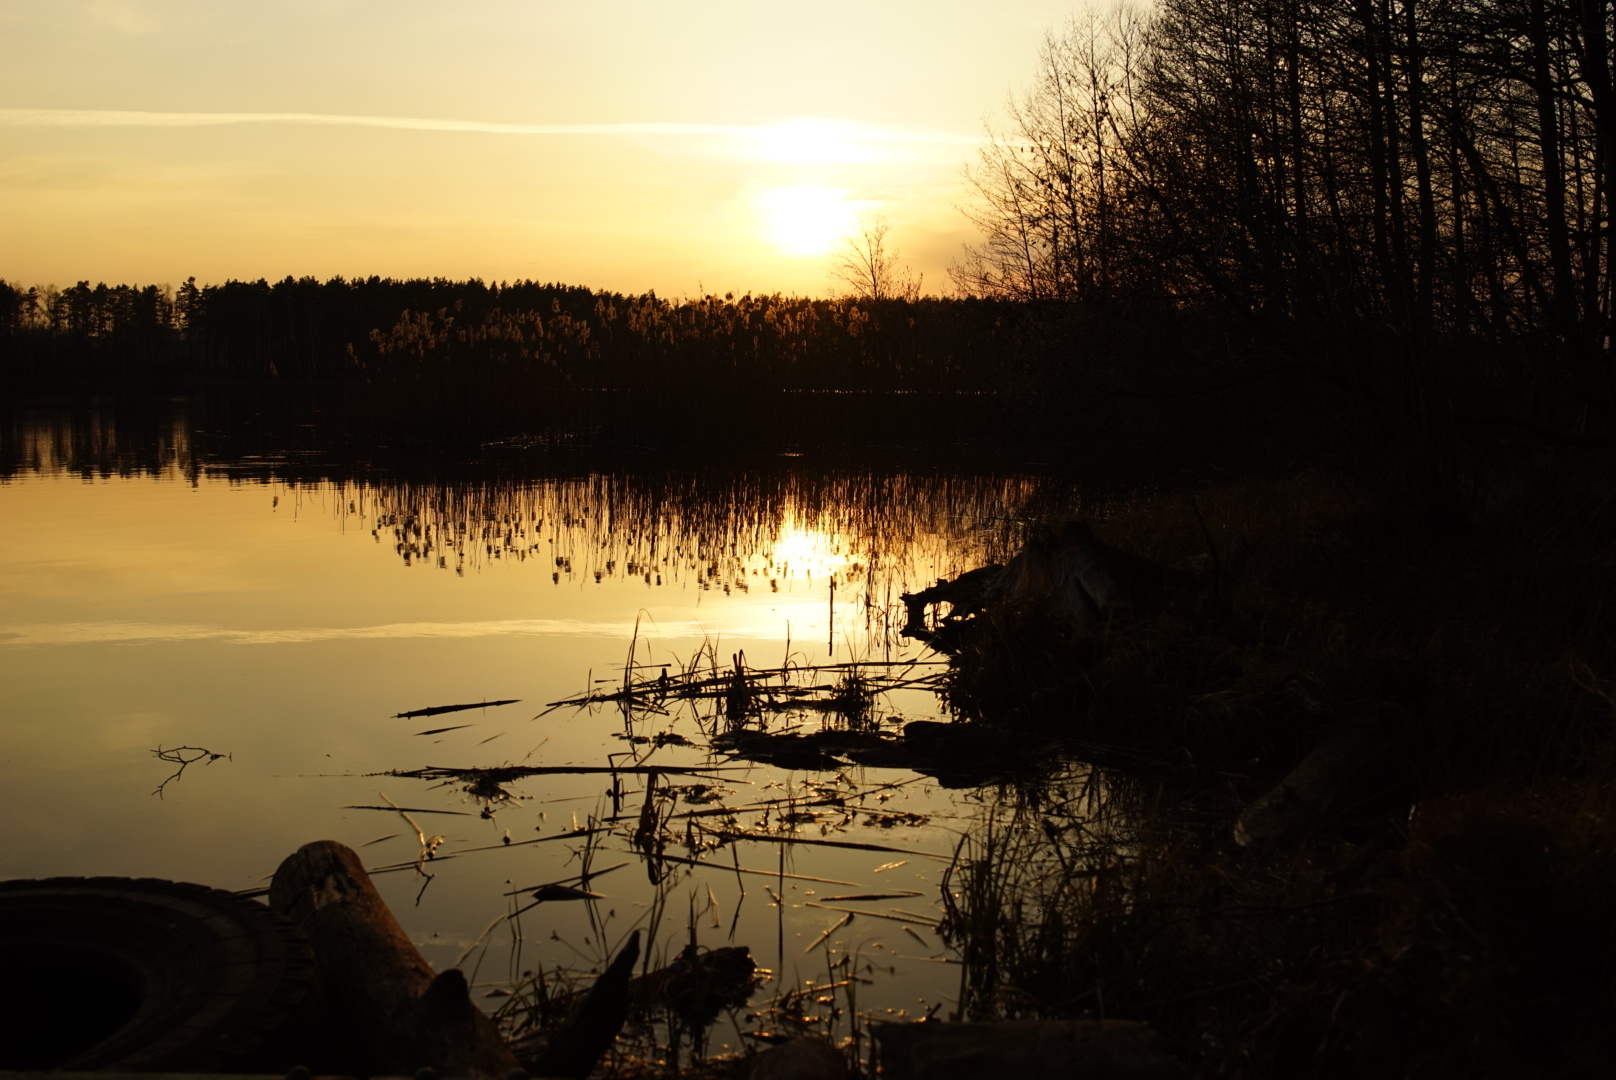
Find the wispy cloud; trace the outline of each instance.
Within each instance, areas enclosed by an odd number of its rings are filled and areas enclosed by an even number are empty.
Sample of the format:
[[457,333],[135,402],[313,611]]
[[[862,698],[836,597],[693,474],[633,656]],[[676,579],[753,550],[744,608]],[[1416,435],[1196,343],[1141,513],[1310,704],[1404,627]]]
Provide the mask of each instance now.
[[419,131],[529,136],[726,137],[774,141],[799,134],[807,124],[822,137],[828,134],[843,142],[974,145],[981,141],[976,137],[943,132],[907,131],[834,120],[797,120],[765,125],[726,125],[676,122],[643,122],[588,124],[528,124],[449,119],[286,112],[179,112],[116,110],[44,109],[0,109],[0,124],[18,126],[73,127],[198,127],[253,124],[359,127]]
[[121,110],[0,109],[0,123],[24,126],[91,127],[186,127],[252,124],[279,124],[325,126],[350,126],[425,131],[525,135],[736,135],[749,129],[731,126],[676,123],[566,124],[517,124],[432,118],[303,113],[173,112]]
[[[263,630],[247,630],[197,624],[118,621],[0,626],[0,645],[33,646],[88,644],[148,644],[213,640],[242,645],[289,644],[346,640],[497,637],[502,636],[585,636],[625,640],[636,632],[636,624],[554,619],[453,622],[410,622],[357,627],[312,627]],[[785,632],[780,627],[740,627],[682,621],[658,624],[657,630],[662,637],[699,636],[714,629],[775,640]]]

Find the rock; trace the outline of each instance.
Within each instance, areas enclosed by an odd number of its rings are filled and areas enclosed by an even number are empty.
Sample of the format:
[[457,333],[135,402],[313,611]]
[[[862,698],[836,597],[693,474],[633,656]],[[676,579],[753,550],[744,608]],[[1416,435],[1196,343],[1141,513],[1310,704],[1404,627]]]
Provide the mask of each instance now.
[[1154,1032],[1145,1024],[1116,1020],[1079,1020],[1071,1021],[1017,1021],[990,1023],[939,1023],[933,1022],[878,1024],[873,1029],[883,1075],[888,1080],[999,1080],[1008,1076],[1021,1080],[1187,1080],[1188,1072],[1162,1050]]

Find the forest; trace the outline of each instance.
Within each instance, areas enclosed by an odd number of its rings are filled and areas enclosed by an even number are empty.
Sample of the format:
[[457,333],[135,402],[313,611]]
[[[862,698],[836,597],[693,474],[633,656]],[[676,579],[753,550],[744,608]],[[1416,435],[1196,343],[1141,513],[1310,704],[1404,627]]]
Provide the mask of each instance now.
[[604,389],[923,390],[942,392],[1187,392],[1295,377],[1350,401],[1354,434],[1444,456],[1516,436],[1557,445],[1607,445],[1616,429],[1611,362],[1616,154],[1612,5],[1591,0],[1167,0],[1078,18],[1045,38],[1034,77],[968,174],[968,210],[983,238],[954,264],[954,297],[904,297],[893,260],[863,258],[864,292],[823,299],[760,295],[668,299],[529,282],[309,278],[178,286],[0,286],[0,364],[12,386],[276,378],[405,383],[499,377],[501,384]]

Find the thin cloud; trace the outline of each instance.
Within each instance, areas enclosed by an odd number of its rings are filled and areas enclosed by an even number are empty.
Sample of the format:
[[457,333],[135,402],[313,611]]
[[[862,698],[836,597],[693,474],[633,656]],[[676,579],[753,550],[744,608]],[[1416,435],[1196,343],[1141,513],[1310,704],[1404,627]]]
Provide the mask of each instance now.
[[[199,127],[254,124],[360,127],[415,131],[530,136],[684,137],[725,137],[770,140],[779,138],[801,120],[771,125],[725,125],[673,122],[646,122],[587,124],[525,124],[445,119],[286,112],[175,112],[114,110],[36,109],[0,109],[0,124],[16,126],[65,127]],[[821,122],[835,127],[835,137],[848,142],[870,142],[975,145],[981,141],[977,137],[941,132],[903,131],[835,121]]]
[[[498,637],[511,636],[581,636],[623,639],[637,631],[634,623],[599,623],[561,619],[461,621],[456,623],[416,622],[354,627],[312,627],[266,630],[248,630],[206,625],[120,621],[0,626],[0,646],[56,646],[86,644],[149,644],[213,640],[242,645],[274,645],[346,640]],[[716,627],[692,621],[680,621],[659,625],[659,632],[665,636],[700,636]],[[783,633],[777,627],[717,627],[725,631],[773,640]]]

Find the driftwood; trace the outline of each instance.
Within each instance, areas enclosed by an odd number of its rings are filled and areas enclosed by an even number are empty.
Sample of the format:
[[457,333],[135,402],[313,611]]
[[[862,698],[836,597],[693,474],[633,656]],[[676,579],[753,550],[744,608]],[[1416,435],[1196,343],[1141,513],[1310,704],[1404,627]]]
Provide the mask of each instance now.
[[1066,1021],[1016,1021],[989,1023],[887,1023],[873,1025],[873,1036],[878,1047],[882,1073],[889,1080],[999,1080],[1005,1076],[1025,1080],[1183,1080],[1190,1074],[1163,1051],[1154,1032],[1142,1023],[1113,1020],[1070,1020]]
[[633,979],[628,988],[628,999],[631,1010],[638,1015],[647,1015],[662,1009],[678,1020],[686,1031],[701,1030],[712,1024],[721,1010],[744,1006],[757,984],[757,969],[747,946],[729,946],[703,951],[692,945],[685,947],[671,964]]
[[928,608],[943,603],[949,604],[950,609],[944,617],[951,620],[962,619],[980,612],[991,602],[997,599],[1001,591],[1005,568],[998,564],[991,564],[961,574],[952,580],[940,579],[933,585],[915,594],[904,594],[900,597],[906,608],[906,623],[903,632],[912,636],[919,636],[915,631],[926,631],[925,614]]
[[314,950],[327,1000],[331,1002],[333,1031],[344,1036],[346,1055],[340,1066],[363,1075],[411,1075],[428,1066],[445,1078],[506,1077],[518,1064],[491,1021],[471,1002],[464,974],[454,968],[436,975],[393,917],[352,850],[332,840],[309,843],[284,860],[274,875],[269,894],[270,904],[302,927]]
[[1406,758],[1415,718],[1399,706],[1382,702],[1344,712],[1305,757],[1280,783],[1250,805],[1240,816],[1233,830],[1236,842],[1250,849],[1288,844],[1324,826],[1354,834],[1384,827],[1399,810],[1406,815],[1414,796]]
[[[1092,632],[1117,615],[1153,614],[1177,607],[1198,613],[1219,597],[1219,574],[1200,575],[1165,567],[1112,546],[1096,538],[1085,521],[1074,521],[1035,533],[1009,564],[980,567],[912,594],[901,595],[907,611],[904,635],[927,641],[944,652],[952,652],[960,625],[994,608],[1023,609],[1036,606],[1078,632]],[[927,612],[946,602],[950,608],[933,623],[927,622]]]

